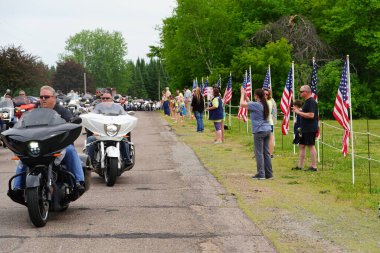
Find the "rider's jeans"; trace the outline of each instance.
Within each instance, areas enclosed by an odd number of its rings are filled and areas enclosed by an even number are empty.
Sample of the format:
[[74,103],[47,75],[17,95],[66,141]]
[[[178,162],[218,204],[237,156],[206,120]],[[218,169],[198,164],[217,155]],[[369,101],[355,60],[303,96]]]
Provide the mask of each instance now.
[[[64,158],[61,164],[65,164],[68,170],[75,176],[76,182],[84,181],[84,175],[81,163],[81,161],[73,145],[69,145],[66,149],[65,151],[66,153]],[[24,189],[25,187],[25,175],[17,177],[14,180],[14,189]],[[25,165],[20,161],[17,166],[16,170],[16,174],[21,173],[26,171],[26,165]]]
[[[95,160],[95,146],[97,145],[90,144],[96,141],[96,137],[94,136],[89,136],[87,139],[87,144],[88,146],[86,147],[87,153],[90,157],[92,161]],[[128,142],[124,141],[120,142],[120,148],[121,156],[128,161],[130,161],[130,153],[129,146]]]

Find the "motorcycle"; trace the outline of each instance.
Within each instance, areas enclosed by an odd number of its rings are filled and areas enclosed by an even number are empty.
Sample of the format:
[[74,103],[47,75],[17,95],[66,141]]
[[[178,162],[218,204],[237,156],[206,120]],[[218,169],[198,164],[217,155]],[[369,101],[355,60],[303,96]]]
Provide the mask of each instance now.
[[[104,178],[107,186],[112,186],[116,183],[116,178],[126,171],[132,169],[135,163],[135,149],[134,145],[131,141],[131,132],[135,127],[137,123],[137,118],[128,114],[118,115],[118,113],[107,109],[107,107],[98,103],[99,111],[105,112],[107,113],[99,114],[95,113],[81,114],[82,124],[85,128],[93,132],[97,139],[94,143],[86,144],[85,142],[85,147],[88,145],[95,145],[95,164],[92,164],[95,172],[100,176]],[[120,145],[124,145],[123,141],[129,145],[130,164],[125,164],[122,156],[121,158]]]
[[[74,142],[81,133],[82,128],[80,124],[67,123],[56,111],[46,108],[38,108],[24,113],[20,120],[15,124],[13,128],[1,133],[1,138],[6,145],[16,156],[14,159],[20,160],[26,168],[26,171],[15,175],[10,178],[8,184],[8,191],[7,195],[15,202],[27,207],[30,219],[36,227],[42,227],[46,225],[49,215],[49,211],[64,211],[69,207],[69,203],[79,198],[84,192],[78,190],[74,175],[66,169],[65,165],[61,164],[65,154],[65,148]],[[80,155],[83,170],[85,177],[85,191],[89,190],[90,178],[90,161],[86,155]],[[25,177],[25,190],[12,189],[12,182],[15,178],[20,176]]]
[[19,96],[14,98],[14,102],[16,106],[15,111],[15,115],[18,120],[21,118],[22,114],[35,108],[36,106],[36,104],[29,100],[27,97],[23,97]]
[[[14,111],[15,113],[14,105],[12,100],[7,98],[5,98],[0,101],[0,118],[3,122],[5,124],[6,128],[7,129],[13,125],[14,117]],[[1,130],[3,130],[2,128]]]

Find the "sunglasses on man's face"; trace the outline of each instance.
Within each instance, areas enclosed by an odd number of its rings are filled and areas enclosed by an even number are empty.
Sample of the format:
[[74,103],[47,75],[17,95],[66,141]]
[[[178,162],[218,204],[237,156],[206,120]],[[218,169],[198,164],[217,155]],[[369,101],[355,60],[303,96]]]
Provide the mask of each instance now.
[[39,99],[45,99],[45,100],[50,98],[54,96],[44,95],[43,95],[39,97],[41,98]]
[[100,99],[104,100],[110,100],[112,98],[106,97],[104,97]]
[[26,95],[24,93],[20,93],[19,96],[21,96]]

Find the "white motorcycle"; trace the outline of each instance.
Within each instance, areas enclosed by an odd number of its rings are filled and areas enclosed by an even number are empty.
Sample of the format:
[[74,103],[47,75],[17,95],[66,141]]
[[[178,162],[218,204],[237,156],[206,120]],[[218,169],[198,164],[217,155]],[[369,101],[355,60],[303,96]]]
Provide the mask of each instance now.
[[[82,125],[96,135],[96,141],[85,145],[86,149],[90,145],[95,145],[95,164],[93,164],[94,171],[102,177],[104,177],[107,186],[112,186],[116,183],[116,178],[126,171],[132,169],[135,163],[135,149],[134,145],[131,141],[131,132],[136,126],[138,119],[128,114],[118,115],[118,112],[111,111],[107,108],[100,108],[100,112],[107,112],[101,114],[93,113],[81,114],[82,121]],[[125,144],[123,143],[128,143],[130,163],[125,163],[120,151],[120,146]],[[98,106],[102,106],[100,103]]]

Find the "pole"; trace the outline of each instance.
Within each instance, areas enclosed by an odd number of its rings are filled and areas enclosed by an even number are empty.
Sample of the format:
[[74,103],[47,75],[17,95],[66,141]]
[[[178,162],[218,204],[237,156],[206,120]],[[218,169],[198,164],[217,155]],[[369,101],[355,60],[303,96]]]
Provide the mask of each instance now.
[[350,132],[351,146],[352,164],[352,179],[353,185],[355,182],[355,177],[354,152],[354,144],[353,139],[354,141],[354,134],[353,136],[354,131],[353,131],[352,112],[352,106],[351,102],[352,102],[351,96],[350,77],[350,71],[349,60],[349,56],[348,54],[346,58],[347,60],[347,81],[349,97],[350,116]]
[[370,193],[372,193],[371,180],[371,164],[370,160],[371,162],[370,149],[370,144],[369,146],[370,139],[369,134],[370,136],[369,127],[369,121],[367,116],[367,142],[368,148],[367,146],[368,150],[368,167],[369,179]]
[[87,89],[86,85],[87,87],[86,80],[86,70],[85,72],[86,65],[85,54],[83,54],[83,60],[84,64],[83,68],[84,66],[84,71],[83,75],[84,79],[84,94],[86,94]]
[[[294,75],[294,61],[292,61],[292,87],[293,93],[292,91],[293,95],[293,104],[295,100],[295,90]],[[293,127],[294,129],[295,121],[295,113],[293,110]],[[293,152],[295,156],[296,153],[295,146],[297,145],[293,144]]]
[[[319,135],[316,141],[317,141],[317,160],[319,164],[320,161],[320,148]],[[314,67],[315,61],[315,57],[313,57],[312,59],[313,69]],[[319,109],[318,111],[318,131],[319,129]]]

